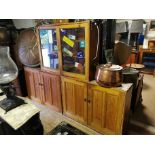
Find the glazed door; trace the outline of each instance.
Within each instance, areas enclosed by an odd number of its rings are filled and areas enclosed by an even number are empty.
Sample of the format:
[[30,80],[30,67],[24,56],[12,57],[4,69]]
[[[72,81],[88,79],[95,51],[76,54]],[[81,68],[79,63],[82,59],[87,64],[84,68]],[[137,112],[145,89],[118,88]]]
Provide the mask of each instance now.
[[88,76],[88,72],[89,50],[89,24],[87,23],[83,24],[67,25],[60,27],[60,35],[61,47],[62,67],[63,75],[66,75],[72,77],[76,77],[80,79],[87,80]]
[[38,31],[39,33],[39,39],[41,55],[42,63],[42,67],[57,72],[59,71],[59,51],[57,37],[58,39],[57,34],[57,29],[55,28],[51,28],[41,27],[41,29],[40,27]]
[[100,88],[100,87],[89,85],[88,88],[88,122],[89,126],[93,128],[97,131],[102,133],[113,134],[121,134],[122,130],[122,125],[121,127],[122,122],[123,112],[123,104],[124,104],[122,95],[120,92],[114,91],[108,91]]
[[83,124],[87,124],[87,84],[82,82],[80,82],[70,79],[62,77],[62,89],[63,107],[63,113],[67,116]]
[[42,86],[41,87],[43,95],[43,103],[46,105],[59,112],[62,112],[61,99],[61,94],[60,81],[60,77],[56,75],[52,75],[44,72],[42,72],[40,73]]

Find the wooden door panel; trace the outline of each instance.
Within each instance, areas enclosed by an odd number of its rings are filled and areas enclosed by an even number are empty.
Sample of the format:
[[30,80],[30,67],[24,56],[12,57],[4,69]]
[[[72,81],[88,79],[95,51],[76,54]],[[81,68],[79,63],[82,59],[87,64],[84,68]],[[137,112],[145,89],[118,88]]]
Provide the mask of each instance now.
[[35,92],[34,83],[33,72],[31,70],[25,69],[25,76],[27,89],[28,93],[28,97],[31,99],[35,98]]
[[105,125],[104,127],[112,131],[115,131],[116,130],[115,126],[116,127],[118,112],[119,108],[118,110],[118,103],[119,105],[118,101],[118,97],[120,97],[115,95],[110,94],[106,94],[106,108],[105,121]]
[[41,72],[41,80],[43,99],[43,103],[49,106],[53,109],[59,112],[63,111],[62,110],[61,103],[61,96],[60,81],[60,77],[56,75],[49,74],[44,72]]
[[88,125],[93,128],[99,132],[110,134],[119,134],[121,131],[121,124],[123,108],[123,102],[121,94],[115,91],[106,91],[106,89],[103,89],[100,87],[89,85],[88,88],[88,99],[90,99],[90,104],[88,104]]
[[40,79],[39,70],[35,69],[37,70],[29,68],[25,68],[25,73],[26,83],[28,91],[28,94],[29,98],[38,102],[41,102],[42,98],[41,97],[40,87],[39,82],[40,84]]
[[33,73],[33,77],[34,81],[33,81],[35,96],[35,101],[40,102],[42,101],[41,91],[40,80],[40,75],[39,71],[34,71]]
[[87,105],[86,101],[87,97],[87,84],[70,79],[66,78],[62,78],[62,82],[63,98],[63,113],[69,117],[70,117],[81,123],[86,124],[87,122]]
[[87,105],[86,105],[87,103],[85,102],[87,98],[86,94],[87,92],[86,93],[87,89],[86,91],[87,87],[86,89],[87,85],[86,87],[85,84],[82,83],[82,85],[80,84],[75,84],[74,87],[74,91],[75,107],[75,114],[77,117],[79,121],[79,122],[83,122],[83,123],[87,121],[87,113],[86,108],[87,110]]
[[91,101],[89,105],[89,114],[90,120],[89,118],[89,123],[91,126],[99,131],[103,130],[101,129],[104,128],[104,117],[106,108],[105,105],[105,92],[101,92],[101,91],[94,89],[94,91],[91,87],[91,90],[89,86],[89,95],[88,95]]
[[65,97],[66,95],[65,99],[66,107],[66,112],[71,114],[72,115],[76,114],[75,113],[75,109],[74,94],[74,84],[72,83],[65,83]]
[[29,86],[30,90],[29,88],[30,94],[30,98],[34,99],[35,97],[35,91],[34,82],[34,78],[33,73],[30,73],[29,78]]
[[52,99],[53,103],[52,101],[53,106],[58,108],[58,111],[62,111],[61,107],[62,109],[61,104],[61,90],[60,81],[60,77],[58,76],[52,76],[50,79],[51,86],[52,90]]
[[50,79],[47,75],[43,73],[42,76],[42,84],[41,84],[42,86],[42,90],[44,94],[43,100],[44,104],[50,105],[51,103],[52,105],[52,95]]
[[101,123],[102,119],[102,111],[104,104],[102,104],[103,98],[103,93],[98,91],[94,91],[93,96],[93,103],[96,103],[94,104],[93,105],[93,121],[100,125],[101,127],[102,125]]

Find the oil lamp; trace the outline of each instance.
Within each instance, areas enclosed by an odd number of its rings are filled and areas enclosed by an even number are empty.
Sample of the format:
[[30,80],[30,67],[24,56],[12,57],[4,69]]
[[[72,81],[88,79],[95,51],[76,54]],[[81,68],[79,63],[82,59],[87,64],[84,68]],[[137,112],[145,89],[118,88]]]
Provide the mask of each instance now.
[[12,59],[11,59],[9,51],[9,47],[5,46],[0,46],[0,89],[2,90],[2,94],[1,92],[0,95],[6,95],[6,98],[1,101],[0,102],[0,107],[6,111],[6,112],[21,105],[25,103],[24,100],[21,99],[15,96],[15,91],[11,83],[11,82],[17,78],[18,74],[18,69],[16,65]]

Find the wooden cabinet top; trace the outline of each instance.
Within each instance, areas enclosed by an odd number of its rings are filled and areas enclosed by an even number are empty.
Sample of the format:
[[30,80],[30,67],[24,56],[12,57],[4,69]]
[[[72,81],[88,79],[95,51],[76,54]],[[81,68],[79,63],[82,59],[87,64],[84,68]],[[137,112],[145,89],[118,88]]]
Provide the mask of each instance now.
[[36,68],[32,68],[32,67],[25,66],[24,69],[28,70],[32,70],[33,72],[33,70],[38,71],[36,70],[40,71],[42,69],[40,67]]
[[90,21],[88,19],[87,21],[75,22],[68,22],[60,23],[50,24],[46,24],[36,27],[39,28],[45,28],[58,27],[66,25],[73,25],[71,26],[76,25],[88,23],[89,25]]
[[89,84],[95,85],[101,88],[102,89],[114,91],[118,91],[125,92],[129,90],[132,86],[132,83],[123,83],[122,86],[118,87],[113,87],[109,88],[105,87],[101,87],[101,86],[97,84],[95,80],[91,81],[90,80]]

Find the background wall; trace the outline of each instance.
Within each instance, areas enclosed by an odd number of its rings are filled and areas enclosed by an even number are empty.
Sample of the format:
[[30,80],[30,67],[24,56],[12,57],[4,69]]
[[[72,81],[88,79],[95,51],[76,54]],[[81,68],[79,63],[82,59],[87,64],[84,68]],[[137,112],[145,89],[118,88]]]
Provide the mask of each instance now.
[[13,22],[16,28],[18,29],[27,28],[34,27],[35,25],[35,20],[33,19],[13,19]]
[[[148,48],[148,41],[149,39],[154,40],[155,40],[155,31],[149,31],[150,23],[150,21],[154,19],[145,19],[144,20],[146,23],[146,28],[145,37],[143,45],[143,48]],[[129,25],[129,30],[132,22],[132,20],[135,20],[133,19],[117,19],[116,21],[117,23],[127,21]]]
[[[34,19],[13,19],[13,22],[16,28],[18,29],[27,28],[34,27],[36,26],[35,21]],[[153,19],[144,19],[144,22],[145,20],[147,26],[146,29],[145,37],[143,45],[143,48],[148,48],[148,41],[149,39],[154,40],[155,40],[155,31],[149,31],[150,23],[150,21]],[[128,22],[129,30],[133,19],[117,19],[116,21],[117,23],[126,21]]]

